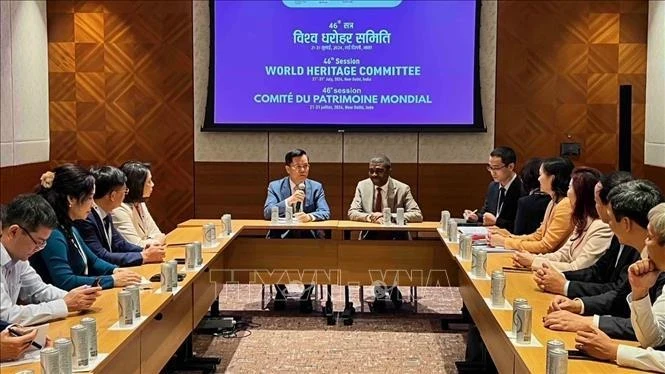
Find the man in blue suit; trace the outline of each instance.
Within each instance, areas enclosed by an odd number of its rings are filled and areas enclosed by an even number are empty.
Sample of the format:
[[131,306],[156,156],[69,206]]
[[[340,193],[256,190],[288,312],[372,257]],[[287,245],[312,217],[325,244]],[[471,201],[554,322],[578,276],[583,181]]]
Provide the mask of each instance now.
[[[307,179],[310,167],[308,157],[305,151],[301,149],[295,149],[285,154],[285,170],[288,176],[281,179],[270,182],[268,188],[267,196],[264,206],[264,219],[271,219],[271,212],[273,207],[278,207],[280,217],[285,217],[286,206],[293,206],[294,218],[301,222],[322,221],[330,218],[330,210],[325,198],[325,194],[321,183]],[[268,238],[325,238],[324,230],[271,230],[268,234]],[[305,289],[301,297],[300,308],[301,312],[312,312],[312,307],[310,297],[312,290],[312,285],[305,285]],[[285,285],[278,283],[275,305],[275,309],[283,309],[288,292]]]
[[94,197],[95,203],[86,220],[78,220],[74,223],[90,250],[105,261],[122,267],[137,266],[146,263],[163,262],[165,251],[163,245],[152,245],[146,248],[140,247],[126,241],[114,226],[110,214],[113,209],[119,207],[128,191],[126,185],[126,177],[122,171],[112,166],[106,166],[92,170],[95,181],[95,192]]

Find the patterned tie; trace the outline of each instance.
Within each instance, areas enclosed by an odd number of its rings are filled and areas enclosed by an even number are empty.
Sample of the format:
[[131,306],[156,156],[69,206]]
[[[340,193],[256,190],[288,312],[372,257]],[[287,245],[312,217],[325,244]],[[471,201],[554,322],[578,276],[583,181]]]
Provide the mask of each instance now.
[[376,196],[374,206],[373,212],[382,212],[382,200],[381,189],[382,188],[378,187],[376,189]]

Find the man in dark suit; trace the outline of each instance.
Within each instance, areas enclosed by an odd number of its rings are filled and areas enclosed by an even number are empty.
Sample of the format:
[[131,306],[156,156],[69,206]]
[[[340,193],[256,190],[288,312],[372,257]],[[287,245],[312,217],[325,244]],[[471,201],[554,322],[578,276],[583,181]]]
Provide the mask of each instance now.
[[[324,190],[321,183],[308,179],[310,167],[308,156],[303,149],[295,149],[285,154],[285,170],[288,176],[281,179],[270,182],[268,188],[267,196],[264,206],[264,219],[271,219],[272,208],[277,206],[280,217],[284,217],[287,206],[292,206],[294,214],[294,219],[303,223],[314,221],[323,221],[330,218],[330,209],[325,198]],[[267,238],[325,238],[326,236],[323,230],[270,230]],[[300,312],[309,314],[313,309],[310,297],[314,286],[306,283],[300,302]],[[285,309],[288,292],[286,284],[275,284],[277,291],[274,305],[276,310]]]
[[522,184],[520,179],[515,172],[516,156],[515,152],[509,147],[497,147],[490,154],[489,161],[487,168],[494,180],[489,184],[485,200],[483,207],[475,211],[465,210],[464,217],[470,222],[482,222],[483,225],[490,226],[497,226],[512,232],[514,228],[514,223],[517,210],[517,204],[518,200],[523,194]]
[[[588,268],[561,273],[549,268],[540,269],[535,274],[535,281],[543,291],[563,295],[571,299],[579,297],[598,295],[613,290],[619,289],[627,283],[627,268],[640,258],[640,253],[635,248],[621,244],[616,236],[614,236],[609,247],[596,263]],[[610,218],[608,212],[609,207],[608,194],[613,188],[633,179],[630,173],[620,171],[603,176],[595,188],[595,197],[596,209],[602,222],[609,223]]]
[[126,241],[113,225],[110,212],[121,204],[127,191],[126,184],[126,177],[123,172],[114,167],[105,166],[92,170],[95,180],[94,205],[86,220],[78,220],[74,223],[87,245],[97,256],[110,263],[125,267],[130,266],[136,266],[146,263],[162,262],[165,254],[164,246],[153,244],[145,248],[137,246]]
[[[629,318],[630,312],[626,299],[631,289],[629,284],[626,282],[617,288],[597,295],[572,299],[562,296],[555,297],[550,308],[550,312],[544,319],[544,326],[555,330],[570,331],[584,330],[589,325],[597,327],[611,337],[621,339],[635,339],[634,331]],[[650,209],[664,201],[661,191],[652,182],[644,180],[636,180],[620,184],[612,189],[608,196],[609,203],[608,220],[610,226],[620,243],[635,248],[642,248],[647,235],[648,213]],[[662,288],[665,283],[665,275],[661,274],[657,282],[650,290],[653,301],[662,292]]]

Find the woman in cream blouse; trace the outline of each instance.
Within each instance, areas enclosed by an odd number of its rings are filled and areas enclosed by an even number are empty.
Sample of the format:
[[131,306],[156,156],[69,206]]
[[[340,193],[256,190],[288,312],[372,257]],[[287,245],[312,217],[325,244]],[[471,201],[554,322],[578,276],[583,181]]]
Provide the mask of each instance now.
[[567,195],[573,208],[572,218],[570,224],[573,228],[573,232],[570,237],[560,249],[552,253],[535,255],[527,252],[516,252],[512,258],[516,266],[529,267],[536,269],[541,268],[545,262],[550,267],[562,272],[581,269],[591,266],[608,248],[613,235],[609,225],[601,220],[595,207],[594,194],[594,189],[602,173],[595,169],[586,167],[578,167],[573,172]]
[[150,214],[145,203],[152,193],[154,185],[150,169],[150,164],[136,161],[127,161],[120,168],[127,177],[127,186],[129,190],[121,206],[117,208],[111,213],[114,225],[127,241],[140,246],[147,246],[151,244],[163,244],[165,236],[156,224]]

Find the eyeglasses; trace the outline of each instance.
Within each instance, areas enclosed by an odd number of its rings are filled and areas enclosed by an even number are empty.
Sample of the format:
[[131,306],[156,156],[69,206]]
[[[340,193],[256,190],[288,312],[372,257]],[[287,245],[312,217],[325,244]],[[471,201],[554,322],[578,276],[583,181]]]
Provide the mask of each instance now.
[[33,242],[39,249],[43,249],[47,245],[47,241],[45,241],[45,240],[40,243],[37,242],[29,232],[28,230],[23,227],[19,225],[19,227]]
[[126,196],[129,192],[129,188],[128,188],[125,186],[119,189],[115,190],[115,192],[119,192],[125,194]]
[[291,168],[295,170],[308,170],[310,166],[309,164],[304,164],[302,165],[290,165]]
[[498,171],[506,167],[505,165],[500,166],[496,166],[488,165],[486,167],[487,171]]

